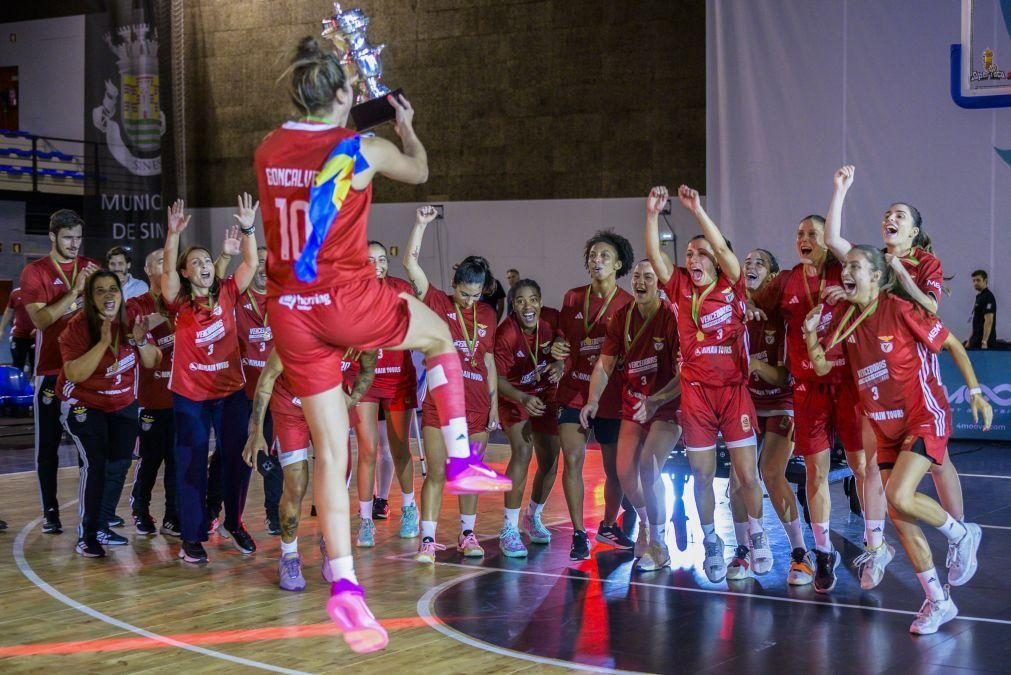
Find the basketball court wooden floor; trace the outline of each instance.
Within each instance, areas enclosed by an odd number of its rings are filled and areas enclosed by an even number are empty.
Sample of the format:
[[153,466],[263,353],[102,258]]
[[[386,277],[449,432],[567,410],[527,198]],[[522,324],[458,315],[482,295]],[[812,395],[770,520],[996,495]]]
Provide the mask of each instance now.
[[[397,539],[398,498],[394,490],[392,520],[378,523],[377,548],[356,552],[357,567],[372,608],[391,633],[387,650],[363,657],[349,653],[323,609],[327,588],[319,576],[316,523],[306,509],[300,541],[310,588],[302,594],[285,593],[275,587],[279,540],[263,532],[260,480],[254,475],[245,518],[260,550],[247,559],[215,534],[207,546],[212,561],[207,567],[188,567],[177,560],[178,542],[129,534],[131,546],[110,548],[105,560],[85,560],[73,554],[77,468],[61,469],[60,489],[67,532],[56,537],[41,534],[34,473],[0,475],[0,514],[11,526],[0,537],[0,672],[148,673],[159,672],[326,672],[447,673],[596,671],[781,673],[798,672],[1011,672],[1011,581],[1006,568],[1011,555],[1011,447],[960,445],[955,463],[963,474],[968,514],[985,527],[979,570],[969,585],[953,591],[961,615],[933,636],[915,638],[906,632],[923,596],[901,549],[879,589],[862,592],[849,563],[859,552],[860,520],[850,514],[839,485],[833,486],[833,539],[843,555],[839,585],[829,597],[817,596],[810,587],[785,587],[788,552],[785,536],[766,502],[766,525],[772,536],[777,564],[767,576],[730,584],[709,584],[692,566],[701,561],[700,533],[693,507],[679,508],[669,536],[674,568],[647,574],[633,573],[631,557],[597,543],[591,560],[575,564],[567,559],[571,533],[558,483],[544,514],[556,538],[547,546],[531,545],[528,560],[501,557],[496,536],[501,523],[501,498],[481,498],[478,529],[488,553],[483,560],[464,560],[450,547],[435,566],[421,566],[410,559],[418,541]],[[601,508],[600,454],[591,449],[587,464],[587,525],[595,527]],[[457,532],[456,505],[449,502],[440,525],[440,541],[449,544]],[[721,500],[721,534],[728,543],[733,541],[725,500]],[[940,567],[946,551],[933,531],[928,534]],[[507,448],[492,446],[492,463],[503,469]],[[130,514],[125,499],[119,513]]]

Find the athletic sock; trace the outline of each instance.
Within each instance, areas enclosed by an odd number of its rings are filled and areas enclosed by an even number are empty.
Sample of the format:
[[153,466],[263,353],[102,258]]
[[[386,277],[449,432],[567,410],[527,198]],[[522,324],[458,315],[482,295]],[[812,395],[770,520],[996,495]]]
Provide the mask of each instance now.
[[518,529],[519,516],[521,508],[510,509],[512,508],[504,508],[504,523],[511,526],[516,529]]
[[403,493],[402,498],[402,508],[407,508],[415,505],[415,495],[414,491],[409,493]]
[[434,541],[436,533],[437,523],[436,521],[428,521],[422,520],[420,524],[422,538],[429,538]]
[[761,519],[748,516],[748,528],[749,534],[753,536],[753,535],[764,532],[764,527]]
[[634,511],[639,519],[642,527],[649,524],[648,512],[645,506],[637,507],[634,507]]
[[469,458],[470,452],[462,372],[458,353],[453,352],[431,356],[426,359],[428,394],[433,397],[436,408],[441,431],[449,458]]
[[298,554],[298,539],[296,536],[291,543],[281,541],[281,550],[282,556],[291,553]]
[[734,524],[735,538],[738,546],[745,546],[750,548],[749,533],[749,526],[748,522],[739,522],[735,521]]
[[361,519],[366,520],[371,520],[373,516],[373,503],[370,499],[369,501],[359,501],[359,511]]
[[832,552],[833,548],[830,539],[830,533],[829,522],[812,522],[811,525],[815,541],[815,550],[826,553]]
[[354,569],[354,565],[353,556],[349,555],[336,558],[329,559],[330,570],[334,579],[345,579],[357,585],[358,581]]
[[884,540],[884,520],[865,520],[865,527],[864,534],[865,544],[868,549],[876,549],[880,547]]
[[715,525],[712,523],[708,524],[702,524],[702,528],[704,536],[704,539],[709,540],[716,537],[715,529]]
[[967,530],[964,525],[955,519],[950,514],[946,514],[946,522],[937,528],[947,539],[951,543],[958,543],[967,532]]
[[944,600],[944,591],[934,567],[922,572],[916,574],[916,575],[922,586],[927,598],[933,601],[940,601]]
[[532,516],[539,516],[544,508],[544,504],[539,504],[532,500],[528,503],[528,513]]
[[652,542],[664,543],[665,535],[665,522],[660,524],[655,524],[650,526],[651,530],[650,533]]
[[807,550],[806,544],[804,539],[802,525],[799,517],[789,522],[783,523],[783,525],[791,545],[791,549],[801,548]]
[[468,531],[474,531],[477,514],[460,514],[461,533]]

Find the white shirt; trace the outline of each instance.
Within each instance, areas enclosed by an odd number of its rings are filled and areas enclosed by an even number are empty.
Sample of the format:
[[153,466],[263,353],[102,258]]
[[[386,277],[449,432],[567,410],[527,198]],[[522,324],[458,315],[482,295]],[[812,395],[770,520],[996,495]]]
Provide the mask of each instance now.
[[128,274],[127,277],[127,281],[122,285],[122,289],[124,300],[142,295],[149,290],[148,284],[142,280],[135,278]]

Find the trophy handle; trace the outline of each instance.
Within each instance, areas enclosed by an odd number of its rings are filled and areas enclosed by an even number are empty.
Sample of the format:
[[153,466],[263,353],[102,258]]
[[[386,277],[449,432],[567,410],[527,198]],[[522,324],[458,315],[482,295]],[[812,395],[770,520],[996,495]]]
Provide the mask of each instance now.
[[[359,131],[364,131],[384,123],[394,120],[396,116],[396,112],[385,96],[365,101],[356,105],[351,109],[350,114],[355,127]],[[403,90],[399,88],[387,94],[396,97],[403,95]]]

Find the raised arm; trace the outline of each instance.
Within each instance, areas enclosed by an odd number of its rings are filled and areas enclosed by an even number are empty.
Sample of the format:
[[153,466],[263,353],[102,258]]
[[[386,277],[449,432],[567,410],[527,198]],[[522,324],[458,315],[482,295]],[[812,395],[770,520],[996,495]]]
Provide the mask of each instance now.
[[267,452],[267,444],[263,432],[263,425],[276,380],[284,370],[278,353],[275,349],[269,356],[257,382],[248,429],[248,437],[243,453],[243,459],[250,466],[254,466],[258,452]]
[[180,235],[186,229],[191,217],[186,213],[183,199],[177,199],[168,211],[168,223],[166,239],[164,250],[163,267],[161,288],[163,297],[166,303],[174,303],[181,288],[180,278],[176,268],[179,252]]
[[142,366],[149,369],[155,367],[161,361],[162,355],[161,350],[147,340],[147,335],[149,328],[146,317],[138,315],[135,319],[134,325],[132,329],[132,336],[139,353]]
[[237,213],[233,215],[238,222],[239,232],[241,236],[241,250],[243,259],[233,275],[240,293],[245,292],[251,283],[258,265],[257,247],[255,233],[255,217],[258,206],[258,201],[254,203],[251,194],[245,193],[238,197],[238,204]]
[[672,267],[669,263],[669,259],[663,255],[660,243],[658,217],[668,201],[669,195],[667,188],[663,186],[657,186],[652,188],[647,198],[645,233],[646,254],[655,271],[659,282],[663,285],[668,282],[673,273]]
[[703,234],[713,249],[718,263],[723,272],[733,284],[739,280],[741,273],[740,263],[717,226],[708,215],[702,206],[699,192],[687,186],[683,185],[679,187],[678,196],[680,202],[694,217],[699,224]]
[[951,354],[966,383],[974,422],[978,422],[980,413],[983,418],[983,431],[988,431],[992,423],[993,413],[992,408],[983,395],[977,378],[970,360],[964,347],[953,334],[949,334],[943,345]]
[[74,286],[58,299],[49,304],[41,303],[26,303],[25,307],[30,319],[38,330],[44,330],[64,316],[70,308],[84,292],[85,284],[89,276],[99,268],[93,263],[89,263],[83,270],[79,270]]
[[824,237],[826,245],[838,259],[843,260],[852,247],[849,241],[842,237],[841,230],[842,210],[846,195],[853,182],[856,168],[850,164],[842,167],[836,171],[833,177],[833,184],[834,188],[828,211],[826,216]]
[[425,231],[429,223],[437,217],[438,211],[431,205],[420,207],[416,213],[416,219],[408,240],[403,259],[403,263],[408,279],[412,285],[416,297],[423,299],[427,293],[430,286],[427,276],[419,264],[421,246]]
[[396,111],[395,130],[401,140],[403,150],[399,149],[391,142],[382,138],[373,136],[362,138],[361,153],[369,164],[369,168],[357,175],[352,181],[354,188],[363,189],[377,172],[396,181],[412,184],[421,184],[426,182],[429,174],[426,150],[413,129],[413,119],[414,111],[407,99],[402,96],[398,98],[391,95],[386,98]]
[[242,243],[240,240],[239,225],[233,224],[226,229],[225,238],[223,242],[221,251],[215,261],[215,274],[218,279],[224,279],[227,275],[227,271],[230,263],[233,257],[240,254],[242,250]]

